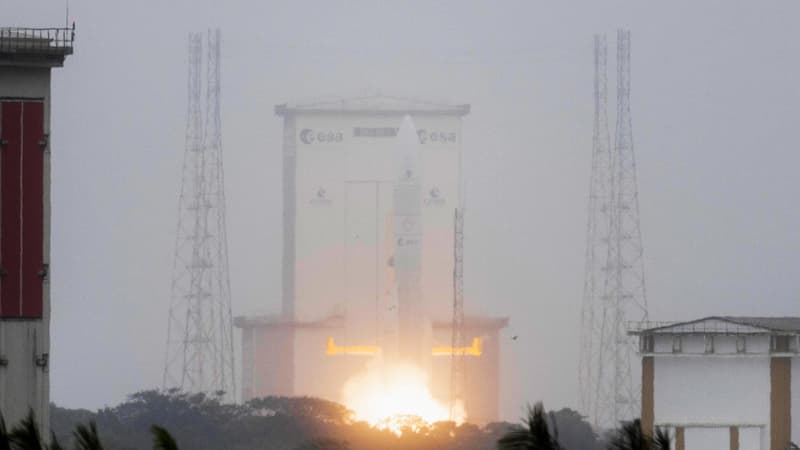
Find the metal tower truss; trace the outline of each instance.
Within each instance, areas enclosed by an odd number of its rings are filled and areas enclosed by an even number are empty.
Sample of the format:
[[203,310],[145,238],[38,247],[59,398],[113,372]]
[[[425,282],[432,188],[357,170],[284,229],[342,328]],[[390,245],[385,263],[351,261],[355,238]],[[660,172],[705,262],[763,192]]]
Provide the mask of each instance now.
[[202,34],[193,32],[189,37],[189,68],[187,121],[181,192],[180,196],[168,324],[166,357],[163,378],[163,388],[211,394],[227,400],[235,400],[234,359],[225,213],[224,179],[221,134],[220,90],[220,30],[209,31],[207,38],[207,68],[205,118],[202,114],[201,88]]
[[456,209],[454,216],[454,237],[453,300],[452,340],[450,394],[450,418],[454,421],[458,401],[464,402],[466,395],[466,364],[464,330],[465,324],[463,289],[463,235],[464,213],[463,209]]
[[614,426],[620,421],[638,417],[640,410],[638,367],[634,362],[636,351],[635,343],[627,334],[627,322],[631,320],[647,320],[647,310],[635,161],[630,110],[630,31],[619,30],[617,39],[617,111],[614,149],[610,148],[607,113],[607,54],[605,36],[595,36],[595,109],[592,165],[588,217],[579,374],[581,409],[596,427]]

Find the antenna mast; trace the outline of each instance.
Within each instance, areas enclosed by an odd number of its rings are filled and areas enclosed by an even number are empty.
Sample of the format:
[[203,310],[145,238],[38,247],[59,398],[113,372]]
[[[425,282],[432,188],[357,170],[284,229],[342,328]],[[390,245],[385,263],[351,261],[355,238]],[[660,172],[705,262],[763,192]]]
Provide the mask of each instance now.
[[193,32],[189,37],[189,71],[186,139],[173,270],[171,302],[168,323],[167,351],[163,379],[163,388],[212,394],[230,401],[235,400],[235,388],[232,327],[225,213],[224,179],[221,134],[220,90],[220,30],[208,32],[208,49],[205,123],[202,116],[201,86],[202,34]]
[[638,416],[640,408],[638,382],[634,374],[635,343],[627,334],[627,321],[648,319],[643,264],[643,251],[639,219],[638,194],[630,109],[630,31],[619,30],[617,37],[617,119],[614,149],[610,149],[607,113],[607,53],[605,36],[595,36],[595,110],[592,164],[587,231],[587,244],[582,312],[581,349],[579,375],[581,408],[595,426],[607,427]]
[[452,351],[451,355],[450,408],[450,420],[455,419],[457,401],[465,402],[466,366],[464,351],[464,331],[463,278],[463,209],[456,208],[454,216],[454,238],[453,303],[452,335],[451,344]]

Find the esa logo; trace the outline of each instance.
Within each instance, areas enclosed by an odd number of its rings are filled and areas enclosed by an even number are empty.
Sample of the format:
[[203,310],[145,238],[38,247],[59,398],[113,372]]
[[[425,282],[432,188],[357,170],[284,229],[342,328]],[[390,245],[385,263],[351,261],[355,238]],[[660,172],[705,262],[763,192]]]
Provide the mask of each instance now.
[[312,198],[309,202],[311,205],[320,206],[325,206],[329,205],[333,202],[329,197],[327,191],[323,186],[319,186],[315,192],[314,196]]
[[457,138],[456,132],[435,131],[423,129],[420,129],[417,131],[420,144],[434,143],[455,143]]
[[299,138],[304,144],[325,143],[340,143],[343,139],[343,133],[340,131],[317,131],[308,128],[300,130]]
[[423,201],[424,206],[432,206],[439,207],[443,206],[446,202],[446,200],[443,196],[439,188],[434,185],[428,192],[426,196]]

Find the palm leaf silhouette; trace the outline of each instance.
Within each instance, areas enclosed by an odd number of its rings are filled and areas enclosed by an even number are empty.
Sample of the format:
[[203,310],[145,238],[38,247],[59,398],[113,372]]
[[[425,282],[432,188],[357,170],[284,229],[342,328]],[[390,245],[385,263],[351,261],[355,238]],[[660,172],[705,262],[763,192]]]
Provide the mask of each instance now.
[[19,424],[14,427],[9,435],[11,443],[13,443],[16,450],[43,450],[44,448],[42,440],[34,416],[33,410],[31,409],[28,414]]
[[655,435],[653,439],[653,450],[671,450],[671,442],[672,440],[668,431],[661,427],[657,427]]
[[550,417],[553,422],[553,429],[556,437],[551,436],[547,422],[547,417],[542,403],[538,402],[532,407],[528,406],[528,412],[527,417],[523,420],[524,426],[513,429],[508,432],[498,440],[498,450],[560,450],[561,448],[557,440],[557,429],[554,416]]
[[10,450],[10,443],[11,445],[10,437],[7,431],[4,419],[0,412],[0,450]]
[[88,426],[81,424],[77,426],[73,434],[76,441],[76,450],[103,450],[103,447],[100,441],[95,422],[91,421]]
[[52,430],[51,432],[51,442],[48,448],[48,450],[65,450],[59,443],[54,432]]
[[151,428],[151,431],[153,435],[153,446],[154,450],[178,450],[178,447],[174,439],[167,430],[154,424]]

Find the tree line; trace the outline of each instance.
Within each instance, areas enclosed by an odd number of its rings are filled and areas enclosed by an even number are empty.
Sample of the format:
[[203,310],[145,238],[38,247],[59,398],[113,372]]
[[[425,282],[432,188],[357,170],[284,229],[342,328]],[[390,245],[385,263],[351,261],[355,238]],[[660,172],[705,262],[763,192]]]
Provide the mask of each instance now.
[[669,436],[660,430],[654,438],[643,435],[638,420],[606,433],[597,434],[578,412],[567,408],[547,413],[540,402],[529,408],[521,423],[495,422],[482,426],[466,423],[440,422],[432,424],[410,417],[400,436],[388,430],[379,430],[354,419],[353,413],[341,404],[311,397],[265,397],[238,404],[223,403],[219,397],[170,391],[149,390],[133,394],[117,406],[92,411],[51,406],[51,429],[44,440],[31,415],[8,430],[0,420],[0,450],[60,450],[64,448],[79,450],[137,450],[141,449],[174,450],[178,449],[205,450],[407,450],[415,449],[454,450],[669,450]]

